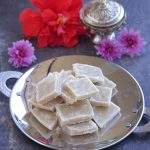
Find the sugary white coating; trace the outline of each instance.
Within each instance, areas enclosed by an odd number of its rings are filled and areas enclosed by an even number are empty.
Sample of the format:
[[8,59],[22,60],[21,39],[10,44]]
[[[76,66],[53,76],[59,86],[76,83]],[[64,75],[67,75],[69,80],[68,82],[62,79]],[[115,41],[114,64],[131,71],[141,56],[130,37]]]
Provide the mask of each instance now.
[[80,100],[82,101],[78,101],[72,104],[73,105],[68,105],[64,103],[65,104],[60,104],[56,105],[56,112],[59,120],[59,124],[62,126],[73,124],[74,124],[82,122],[89,121],[93,118],[94,115],[92,107],[89,101],[87,100]]
[[24,115],[24,119],[29,123],[31,127],[35,129],[40,135],[47,139],[49,139],[52,133],[51,132],[51,131],[41,124],[31,113],[27,113],[25,117]]
[[99,91],[93,83],[87,78],[80,78],[78,79],[73,79],[65,83],[65,89],[69,91],[68,92],[72,94],[77,100],[85,99],[90,97],[95,94],[99,92]]
[[115,83],[106,77],[104,77],[104,81],[102,85],[106,87],[113,88],[117,87],[116,86],[116,83]]
[[48,129],[51,130],[53,130],[57,123],[57,119],[56,114],[50,111],[45,110],[43,109],[35,108],[31,111],[35,118],[44,126]]
[[109,106],[111,102],[112,92],[113,89],[108,87],[98,86],[96,87],[99,89],[99,93],[97,94],[96,94],[90,98],[90,101],[93,106]]
[[63,132],[66,134],[71,135],[69,136],[81,135],[91,133],[99,131],[98,130],[98,128],[96,124],[92,121],[88,121],[86,122],[82,122],[77,124],[71,125],[67,125],[62,128]]
[[39,108],[46,110],[49,110],[53,112],[55,111],[55,105],[63,103],[64,99],[60,98],[62,97],[58,97],[50,101],[47,101],[47,102],[43,104],[35,102],[36,101],[30,101],[29,99],[28,103],[31,103],[34,107]]
[[53,73],[49,74],[46,78],[44,78],[39,82],[37,83],[36,88],[36,101],[40,103],[44,103],[48,101],[52,100],[58,96],[61,95],[61,89],[60,85],[58,81],[59,75],[58,73],[54,73],[52,74]]
[[25,96],[26,100],[30,100],[29,99],[33,101],[35,101],[35,87],[32,83],[31,81],[26,81],[25,92]]
[[[61,96],[64,100],[66,104],[72,104],[78,100],[70,93],[68,93],[70,92],[66,90],[64,86],[66,82],[70,81],[71,80],[76,78],[72,75],[68,75],[65,77],[65,80],[63,80],[64,78],[60,80],[62,81],[60,81],[61,83]],[[64,72],[64,70],[62,73],[63,76]]]
[[26,102],[29,110],[32,110],[33,108],[33,107],[32,103],[36,104],[36,98],[35,87],[32,83],[31,81],[26,81],[26,84],[24,93]]
[[104,81],[104,77],[101,69],[98,67],[85,64],[82,64],[76,63],[74,64],[73,65],[73,72],[74,72],[76,77],[87,77],[93,82],[98,82],[103,83]]
[[73,145],[79,145],[83,144],[81,145],[85,144],[94,143],[99,141],[99,137],[97,132],[94,133],[86,134],[82,135],[74,136],[72,136],[65,134],[62,135],[63,140],[68,144]]
[[110,121],[116,117],[120,112],[120,107],[111,102],[112,103],[108,106],[110,107],[103,107],[99,106],[93,107],[94,115],[94,120],[99,127],[100,128],[105,128]]
[[62,94],[61,95],[64,100],[66,104],[72,104],[76,102],[77,100],[74,96],[70,94],[67,90],[63,89],[62,90]]
[[63,87],[64,83],[74,77],[72,74],[72,71],[70,70],[66,71],[62,70],[59,75],[59,80],[58,78],[60,85],[61,83],[61,89]]
[[112,97],[114,97],[118,92],[118,91],[115,87],[112,92]]

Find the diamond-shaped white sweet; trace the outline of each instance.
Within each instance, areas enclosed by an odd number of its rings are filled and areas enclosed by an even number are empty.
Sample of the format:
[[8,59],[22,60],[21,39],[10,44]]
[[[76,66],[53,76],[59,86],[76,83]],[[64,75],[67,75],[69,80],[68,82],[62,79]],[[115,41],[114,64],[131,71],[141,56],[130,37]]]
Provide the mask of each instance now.
[[93,115],[93,109],[89,101],[87,100],[81,100],[76,102],[71,105],[66,104],[64,103],[65,104],[60,104],[56,105],[56,112],[59,119],[59,122],[61,126],[72,124],[80,123],[81,122],[90,121],[93,117],[94,113]]
[[108,87],[98,86],[96,87],[99,89],[99,93],[97,94],[96,94],[90,98],[90,101],[93,106],[109,106],[111,101],[112,94],[112,90],[114,89]]
[[62,89],[62,94],[61,95],[64,100],[66,104],[72,104],[77,101],[77,100],[74,96],[64,89]]
[[24,117],[23,119],[28,122],[31,127],[35,129],[39,134],[40,132],[40,135],[47,139],[49,139],[52,133],[51,132],[51,131],[41,124],[31,113],[27,113]]
[[73,65],[73,72],[74,72],[76,77],[87,77],[93,82],[98,82],[103,83],[104,79],[104,77],[101,69],[98,67],[85,64],[82,64],[76,63],[74,64]]
[[40,103],[44,103],[53,99],[60,95],[61,95],[61,88],[58,78],[59,78],[59,74],[57,73],[53,73],[49,74],[46,78],[44,78],[39,82],[37,83],[36,88],[36,101]]
[[115,87],[112,92],[112,97],[114,97],[118,92],[118,91]]
[[62,128],[63,132],[66,134],[73,136],[77,135],[81,135],[91,133],[99,131],[98,130],[98,128],[96,124],[92,121],[87,121],[89,122],[82,122],[77,124],[71,125],[67,125]]
[[113,88],[115,88],[116,87],[116,83],[115,83],[106,77],[104,77],[104,83],[102,85],[106,87]]
[[55,114],[54,112],[53,114],[53,112],[38,108],[35,108],[31,111],[35,118],[44,126],[50,130],[53,130],[57,123],[57,118]]
[[70,145],[78,146],[79,145],[87,144],[94,143],[99,141],[99,137],[98,132],[93,132],[95,133],[81,135],[73,136],[72,136],[65,134],[62,135],[64,142]]
[[65,83],[73,79],[74,79],[76,78],[72,75],[70,75],[66,77],[65,80],[61,80],[60,82],[62,82],[61,87],[61,97],[64,99],[65,103],[70,104],[72,104],[78,100],[76,99],[75,98],[71,93],[68,93],[70,92],[66,90],[64,86]]
[[74,97],[78,100],[85,99],[90,97],[95,94],[99,92],[99,91],[93,83],[87,78],[80,78],[78,79],[73,79],[65,83],[65,89],[69,91],[69,94],[70,92],[73,96]]
[[30,81],[26,81],[25,92],[25,96],[26,100],[31,100],[31,98],[34,102],[35,100],[35,87]]
[[35,105],[36,101],[36,98],[35,87],[32,83],[27,81],[26,84],[24,94],[27,104],[29,110],[32,110],[33,108],[33,102]]
[[31,103],[34,107],[39,108],[46,110],[48,110],[54,112],[55,110],[55,106],[58,104],[60,104],[64,102],[64,99],[60,98],[62,97],[58,97],[50,101],[48,101],[45,103],[44,104],[38,103],[34,101],[28,101],[28,103]]
[[66,71],[62,70],[59,75],[59,81],[62,87],[66,81],[71,80],[69,79],[75,77],[73,76],[71,70]]
[[110,107],[103,107],[99,106],[93,107],[94,114],[94,118],[93,118],[96,123],[99,127],[100,128],[104,128],[109,124],[107,123],[111,123],[111,119],[112,121],[120,112],[120,107],[111,102],[112,103],[108,106]]

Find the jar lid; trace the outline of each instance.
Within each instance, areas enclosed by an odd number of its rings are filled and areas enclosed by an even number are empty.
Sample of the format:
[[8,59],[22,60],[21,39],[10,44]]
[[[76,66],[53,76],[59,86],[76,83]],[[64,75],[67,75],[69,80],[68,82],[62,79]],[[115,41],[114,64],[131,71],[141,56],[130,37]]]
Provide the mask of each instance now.
[[80,11],[80,17],[82,21],[90,26],[98,27],[99,28],[103,28],[113,26],[117,24],[122,21],[125,16],[125,12],[123,7],[118,3],[114,1],[106,0],[93,0],[93,1],[85,5]]

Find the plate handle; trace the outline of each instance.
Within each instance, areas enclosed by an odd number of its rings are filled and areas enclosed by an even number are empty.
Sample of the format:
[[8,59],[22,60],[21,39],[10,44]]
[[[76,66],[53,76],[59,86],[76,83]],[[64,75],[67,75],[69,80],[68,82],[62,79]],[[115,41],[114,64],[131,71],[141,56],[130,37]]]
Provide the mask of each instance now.
[[11,89],[7,87],[6,83],[8,79],[14,78],[19,79],[22,75],[23,73],[15,71],[8,71],[4,72],[1,72],[0,75],[0,90],[5,96],[10,97],[11,93]]
[[[137,134],[150,132],[150,121],[147,121],[149,122],[144,125],[138,126],[137,127],[134,131],[134,133],[139,133]],[[144,116],[148,117],[148,120],[150,120],[150,107],[146,107],[144,111]]]

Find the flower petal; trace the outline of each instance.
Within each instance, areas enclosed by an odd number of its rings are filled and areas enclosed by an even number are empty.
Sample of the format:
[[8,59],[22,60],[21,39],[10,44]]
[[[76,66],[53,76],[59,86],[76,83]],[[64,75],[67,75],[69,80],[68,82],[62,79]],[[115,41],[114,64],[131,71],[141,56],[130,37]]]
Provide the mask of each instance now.
[[57,36],[56,34],[51,34],[49,37],[49,45],[53,47],[56,46],[63,46],[63,40],[61,36]]
[[63,46],[68,47],[72,47],[76,45],[79,41],[78,40],[77,31],[74,25],[74,29],[73,26],[71,26],[69,27],[65,30],[66,32],[63,36],[63,44],[64,42]]
[[72,0],[72,2],[68,10],[69,11],[71,15],[78,15],[80,10],[83,5],[83,0]]
[[69,40],[65,41],[64,46],[69,48],[73,47],[78,44],[79,41],[77,36],[73,37]]
[[57,19],[57,15],[50,9],[45,9],[41,14],[42,17],[44,22],[48,23],[48,22],[53,20],[56,19]]
[[133,29],[126,29],[126,28],[122,30],[119,35],[118,39],[122,45],[124,49],[124,54],[126,54],[132,57],[135,55],[139,55],[141,52],[144,45],[144,40],[141,36],[139,32]]
[[39,13],[34,11],[30,9],[24,9],[21,13],[19,17],[20,22],[22,26],[23,32],[26,37],[33,37],[37,36],[42,26],[43,26],[42,19]]
[[71,2],[75,0],[56,0],[58,1],[54,0],[56,1],[52,4],[51,2],[52,6],[53,4],[53,9],[57,11],[58,13],[62,13],[63,11],[67,11],[71,5],[73,3]]
[[48,46],[48,41],[50,32],[48,27],[44,27],[40,32],[38,38],[38,46],[39,48],[43,48],[47,46]]
[[31,0],[32,4],[41,10],[48,9],[48,8],[52,9],[52,10],[57,12],[61,12],[68,9],[70,6],[72,2],[72,0]]
[[34,0],[30,0],[33,5],[38,8],[42,10],[45,9],[49,8],[49,5],[50,1],[52,2],[53,0]]
[[123,54],[122,51],[122,47],[118,41],[114,39],[114,40],[107,39],[103,39],[100,44],[100,45],[95,47],[97,51],[97,54],[100,55],[105,59],[111,61],[115,60],[113,59],[121,58],[122,54]]
[[25,67],[30,65],[30,64],[36,60],[36,56],[34,54],[35,49],[34,48],[31,43],[27,40],[20,40],[18,41],[13,43],[11,47],[8,48],[8,52],[9,58],[8,62],[13,66],[17,68],[20,67]]

